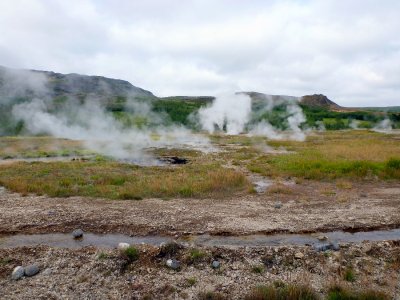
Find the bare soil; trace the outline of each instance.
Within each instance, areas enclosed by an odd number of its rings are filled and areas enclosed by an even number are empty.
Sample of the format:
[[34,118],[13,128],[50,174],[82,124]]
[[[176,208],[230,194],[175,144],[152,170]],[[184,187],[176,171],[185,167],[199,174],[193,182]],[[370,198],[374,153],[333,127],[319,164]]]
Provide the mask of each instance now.
[[[220,199],[149,199],[134,201],[91,199],[79,197],[63,198],[51,198],[44,196],[29,195],[25,197],[0,189],[0,234],[66,232],[78,228],[95,233],[121,233],[133,235],[145,235],[152,234],[179,235],[205,233],[231,235],[243,235],[257,233],[291,232],[295,233],[340,230],[365,230],[400,227],[400,182],[353,182],[352,187],[347,189],[339,188],[332,182],[305,181],[300,184],[286,186],[284,193],[270,193],[246,195]],[[275,202],[282,202],[281,209],[275,208]]]
[[[174,256],[183,263],[180,271],[169,270],[165,265],[167,257],[159,257],[160,248],[143,245],[140,249],[140,260],[127,265],[118,250],[107,250],[88,247],[76,250],[54,248],[43,246],[0,249],[0,299],[198,299],[201,292],[213,291],[221,294],[227,299],[242,299],[255,286],[280,280],[287,282],[308,283],[323,297],[331,284],[339,282],[353,289],[370,288],[386,292],[394,299],[400,298],[400,243],[393,241],[342,245],[339,252],[316,252],[311,246],[295,246],[229,249],[216,247],[200,249],[207,255],[195,262],[190,259],[190,250],[193,245],[188,244]],[[133,201],[79,198],[53,198],[31,195],[23,196],[0,189],[0,235],[60,232],[70,232],[76,228],[95,233],[121,233],[133,235],[162,234],[172,236],[206,233],[224,235],[243,235],[257,233],[291,232],[296,233],[338,230],[365,230],[400,227],[400,182],[353,182],[346,189],[331,182],[304,181],[298,184],[281,183],[286,187],[283,192],[270,192],[219,199],[149,199]],[[14,267],[24,265],[36,263],[42,271],[36,276],[15,281],[9,278]],[[343,280],[344,271],[350,267],[355,271],[356,281],[352,283]],[[210,263],[215,259],[221,261],[221,268],[213,270]],[[262,273],[256,273],[253,266],[262,266]],[[276,201],[282,203],[282,208],[275,208]]]

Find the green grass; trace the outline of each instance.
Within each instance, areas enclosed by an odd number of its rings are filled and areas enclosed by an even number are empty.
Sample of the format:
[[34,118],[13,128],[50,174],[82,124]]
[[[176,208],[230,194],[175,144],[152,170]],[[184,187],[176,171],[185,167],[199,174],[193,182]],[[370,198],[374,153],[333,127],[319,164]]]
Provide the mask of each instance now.
[[315,291],[310,287],[306,285],[288,284],[280,284],[273,285],[275,284],[267,285],[261,285],[253,289],[245,298],[245,300],[316,300],[320,298]]
[[252,272],[256,274],[262,274],[264,271],[264,266],[262,265],[256,265],[252,266]]
[[276,155],[262,155],[247,162],[246,167],[251,171],[267,176],[292,176],[318,180],[322,179],[351,178],[363,178],[376,176],[382,179],[400,179],[400,142],[393,135],[384,135],[371,132],[358,132],[351,131],[339,133],[327,133],[311,136],[304,143],[288,141],[275,141],[268,143],[276,148],[282,146],[295,153]]
[[335,285],[329,289],[327,297],[327,300],[388,300],[392,298],[387,294],[383,292],[371,290],[357,291],[352,291],[343,287],[338,285]]
[[129,246],[129,247],[121,251],[121,255],[126,261],[131,262],[135,261],[139,259],[139,250],[132,246]]
[[54,197],[84,196],[91,197],[99,197],[113,199],[139,199],[153,197],[163,198],[178,197],[192,197],[223,196],[246,190],[249,184],[245,176],[233,170],[224,168],[216,163],[204,163],[188,164],[181,167],[143,167],[107,161],[98,162],[50,162],[46,163],[36,162],[31,163],[21,162],[8,165],[0,165],[0,184],[13,191],[24,194],[33,193],[41,195],[45,194]]
[[344,277],[343,275],[344,280],[348,281],[349,282],[355,282],[356,280],[356,278],[353,268],[347,268],[344,273]]
[[198,249],[192,249],[189,254],[189,257],[192,262],[197,262],[203,259],[206,255],[206,253]]
[[0,158],[6,159],[15,158],[32,158],[55,157],[82,156],[95,155],[95,152],[85,149],[81,141],[76,141],[64,139],[60,139],[44,136],[46,137],[0,137]]

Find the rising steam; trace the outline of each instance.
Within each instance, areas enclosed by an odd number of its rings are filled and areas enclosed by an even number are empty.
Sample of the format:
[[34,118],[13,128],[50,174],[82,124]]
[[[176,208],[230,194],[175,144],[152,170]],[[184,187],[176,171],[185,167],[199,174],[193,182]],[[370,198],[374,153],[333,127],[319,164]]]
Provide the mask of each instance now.
[[219,131],[224,131],[228,134],[239,134],[247,131],[249,135],[265,136],[270,139],[278,140],[287,139],[291,139],[299,141],[304,141],[306,137],[306,132],[302,130],[301,126],[306,120],[301,108],[294,99],[286,99],[283,97],[276,99],[264,95],[262,100],[264,107],[257,112],[257,115],[262,115],[273,110],[278,105],[286,104],[286,111],[284,114],[284,121],[287,125],[285,130],[275,128],[266,118],[259,120],[252,114],[252,100],[250,96],[243,93],[231,95],[224,95],[217,97],[212,104],[199,110],[198,114],[198,118],[202,129],[212,133]]

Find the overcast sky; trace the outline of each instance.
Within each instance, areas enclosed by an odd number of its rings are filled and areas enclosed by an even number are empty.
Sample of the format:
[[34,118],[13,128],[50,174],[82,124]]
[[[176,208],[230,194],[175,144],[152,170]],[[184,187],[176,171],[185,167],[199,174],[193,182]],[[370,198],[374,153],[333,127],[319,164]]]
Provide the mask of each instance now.
[[240,91],[251,91],[298,96],[314,93],[323,93],[340,105],[349,106],[377,106],[400,105],[400,0],[355,1],[345,0],[250,1],[240,0],[145,0],[127,1],[97,0],[0,0],[0,65],[9,67],[48,70],[64,73],[78,73],[104,76],[128,80],[133,84],[151,91],[158,96],[179,95],[214,95],[221,92]]

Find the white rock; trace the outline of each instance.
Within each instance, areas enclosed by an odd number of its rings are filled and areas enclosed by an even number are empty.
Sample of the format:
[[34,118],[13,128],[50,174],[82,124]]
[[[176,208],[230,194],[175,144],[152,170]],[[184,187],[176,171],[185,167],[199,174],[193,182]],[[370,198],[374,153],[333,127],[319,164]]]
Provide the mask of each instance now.
[[122,242],[118,244],[118,249],[121,250],[125,250],[131,246],[127,243]]
[[304,254],[300,252],[296,252],[298,253],[295,253],[295,257],[296,259],[300,259],[304,258]]
[[15,267],[11,275],[11,278],[14,280],[18,280],[24,276],[25,272],[24,268],[22,266],[19,266]]

